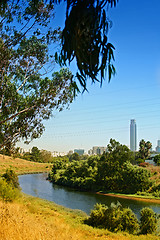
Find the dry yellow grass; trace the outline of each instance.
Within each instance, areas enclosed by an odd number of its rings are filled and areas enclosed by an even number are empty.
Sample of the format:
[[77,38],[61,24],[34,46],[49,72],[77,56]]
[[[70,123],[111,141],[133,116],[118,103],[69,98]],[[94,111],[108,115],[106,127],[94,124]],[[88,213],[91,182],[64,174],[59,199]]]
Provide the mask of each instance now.
[[[115,234],[110,232],[106,230],[94,229],[93,228],[83,224],[81,220],[82,216],[76,214],[71,210],[66,210],[62,207],[58,206],[53,203],[43,200],[27,196],[23,196],[18,202],[10,203],[4,203],[0,201],[0,240],[73,240],[118,240],[157,240],[160,238],[154,235],[144,236],[135,236],[127,234],[119,233]],[[39,163],[31,162],[24,160],[18,158],[14,159],[12,157],[4,156],[0,155],[0,174],[6,171],[6,169],[11,167],[17,174],[22,174],[27,173],[48,171],[52,166],[52,164]]]
[[158,240],[159,238],[155,236],[151,235],[147,236],[135,236],[127,234],[119,233],[117,234],[108,232],[107,230],[94,229],[86,225],[82,224],[80,220],[81,218],[79,213],[79,216],[72,211],[67,210],[50,202],[35,198],[29,197],[24,197],[18,201],[20,202],[12,203],[6,203],[0,202],[0,239],[3,240],[73,240],[126,240]]
[[17,158],[15,158],[3,155],[0,154],[0,174],[4,173],[7,168],[12,168],[17,174],[34,173],[50,171],[52,167],[53,164],[49,163],[40,163],[32,162],[25,160]]

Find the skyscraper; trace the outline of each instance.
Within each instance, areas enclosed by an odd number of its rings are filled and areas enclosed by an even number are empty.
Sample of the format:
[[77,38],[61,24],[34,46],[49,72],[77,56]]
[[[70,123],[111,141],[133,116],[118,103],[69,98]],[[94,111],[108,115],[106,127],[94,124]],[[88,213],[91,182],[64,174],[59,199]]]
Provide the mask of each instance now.
[[157,143],[156,152],[160,153],[160,140],[158,140]]
[[132,151],[136,151],[137,149],[137,132],[136,123],[135,119],[131,119],[130,128],[130,150]]

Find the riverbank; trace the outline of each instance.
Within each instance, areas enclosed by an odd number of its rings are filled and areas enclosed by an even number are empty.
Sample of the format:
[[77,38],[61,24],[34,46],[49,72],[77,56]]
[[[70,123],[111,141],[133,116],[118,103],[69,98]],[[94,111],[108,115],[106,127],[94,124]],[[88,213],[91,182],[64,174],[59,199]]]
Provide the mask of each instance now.
[[[33,162],[18,158],[15,158],[3,155],[0,154],[0,174],[2,174],[7,170],[5,169],[11,168],[15,171],[17,175],[30,174],[38,173],[49,172],[52,168],[53,164],[51,163],[41,163]],[[156,197],[151,198],[150,196],[132,195],[121,194],[117,193],[108,193],[96,192],[97,194],[106,195],[114,197],[130,199],[140,201],[152,202],[155,203],[160,204],[160,199],[154,198]]]
[[80,211],[75,211],[58,205],[52,202],[33,197],[23,194],[20,199],[12,203],[4,203],[0,201],[1,220],[0,223],[0,239],[21,240],[19,239],[28,240],[37,240],[41,239],[46,240],[68,240],[72,239],[77,240],[91,240],[89,239],[98,240],[96,239],[103,240],[157,240],[160,238],[158,236],[150,235],[143,235],[137,236],[126,233],[112,233],[107,230],[93,228],[83,223],[83,219],[87,217],[87,215]]
[[153,196],[153,198],[152,198],[149,196],[145,196],[144,198],[144,196],[133,194],[135,195],[127,194],[129,195],[124,194],[114,193],[106,193],[96,192],[96,194],[109,196],[118,198],[127,199],[139,201],[151,202],[155,203],[160,204],[160,199],[158,199]]
[[32,173],[36,173],[49,172],[51,169],[53,165],[54,164],[48,163],[41,163],[33,162],[18,158],[14,158],[9,156],[1,155],[0,153],[0,174],[2,174],[7,170],[5,169],[10,169],[10,168],[15,171],[17,175]]

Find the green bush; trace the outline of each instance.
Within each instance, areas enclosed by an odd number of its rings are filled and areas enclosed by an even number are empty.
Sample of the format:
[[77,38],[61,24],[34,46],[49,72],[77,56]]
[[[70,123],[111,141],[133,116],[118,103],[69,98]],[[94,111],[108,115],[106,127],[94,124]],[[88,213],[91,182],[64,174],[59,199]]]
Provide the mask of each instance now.
[[103,204],[98,204],[98,203],[93,207],[95,208],[91,211],[90,216],[86,221],[86,223],[94,227],[104,228],[105,226],[106,216],[106,212],[108,208],[107,206]]
[[140,223],[140,233],[143,234],[151,234],[156,231],[157,227],[157,216],[152,209],[148,208],[143,208],[140,213],[141,214]]
[[8,201],[11,202],[16,199],[20,196],[20,193],[18,189],[13,187],[13,185],[7,183],[6,180],[2,179],[1,177],[0,179],[0,197],[3,201],[8,202]]
[[11,169],[7,169],[6,171],[2,176],[2,178],[4,178],[8,184],[12,185],[14,188],[19,188],[19,184],[18,177],[15,172]]
[[132,211],[131,209],[127,208],[123,208],[122,214],[120,219],[121,223],[121,229],[119,230],[124,231],[131,233],[132,233],[136,232],[139,228],[139,224],[136,216]]
[[132,211],[132,210],[128,208],[123,208],[118,202],[117,205],[116,205],[112,203],[110,207],[100,204],[96,204],[94,208],[91,212],[90,216],[86,221],[86,223],[94,227],[105,228],[111,231],[117,232],[118,231],[125,231],[131,233],[133,233],[137,231],[139,227],[138,221],[135,215]]

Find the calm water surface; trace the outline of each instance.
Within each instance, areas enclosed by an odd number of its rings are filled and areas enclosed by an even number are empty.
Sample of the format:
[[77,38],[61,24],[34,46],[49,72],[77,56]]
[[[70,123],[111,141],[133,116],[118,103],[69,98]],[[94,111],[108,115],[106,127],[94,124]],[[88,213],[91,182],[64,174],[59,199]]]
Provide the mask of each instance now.
[[112,204],[110,203],[112,202],[117,203],[118,200],[123,206],[131,208],[134,212],[139,218],[139,213],[142,208],[144,207],[148,207],[152,208],[155,212],[160,214],[160,204],[150,203],[145,202],[126,199],[122,199],[114,197],[105,196],[92,193],[84,192],[80,192],[74,189],[74,190],[69,188],[60,186],[53,184],[46,180],[47,175],[48,174],[45,173],[41,174],[31,174],[23,175],[19,176],[19,182],[23,192],[30,195],[53,201],[57,204],[62,205],[68,208],[75,209],[79,209],[89,214],[91,210],[97,202],[98,203],[102,203],[108,205]]

